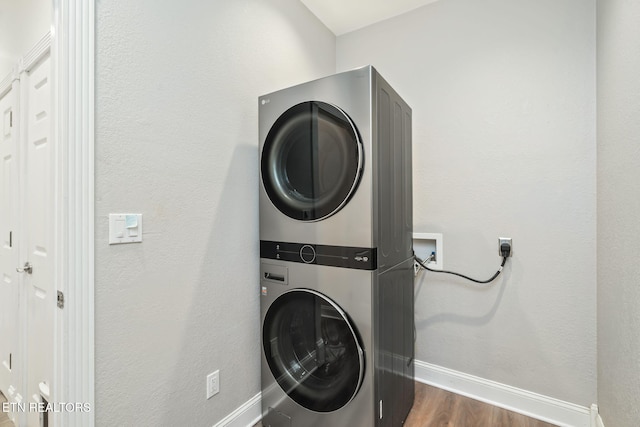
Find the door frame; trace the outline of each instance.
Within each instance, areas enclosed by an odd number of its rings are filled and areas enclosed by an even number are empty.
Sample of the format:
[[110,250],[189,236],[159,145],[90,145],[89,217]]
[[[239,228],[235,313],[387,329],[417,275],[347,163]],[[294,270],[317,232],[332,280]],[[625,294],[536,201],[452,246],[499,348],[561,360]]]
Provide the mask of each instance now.
[[94,369],[94,106],[95,5],[93,0],[52,0],[52,43],[51,47],[54,114],[53,136],[56,142],[55,165],[55,239],[56,251],[55,282],[58,290],[64,293],[64,309],[58,312],[55,329],[56,355],[54,392],[61,402],[88,403],[92,409],[88,412],[56,413],[54,426],[91,427],[95,426]]

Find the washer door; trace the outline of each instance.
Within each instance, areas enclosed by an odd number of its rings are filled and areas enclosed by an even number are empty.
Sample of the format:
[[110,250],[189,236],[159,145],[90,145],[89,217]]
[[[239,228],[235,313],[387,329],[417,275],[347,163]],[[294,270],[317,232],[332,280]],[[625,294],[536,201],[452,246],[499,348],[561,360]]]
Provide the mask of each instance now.
[[361,174],[363,159],[362,145],[356,128],[346,113],[334,106],[323,102],[309,101],[297,105],[284,112],[276,121],[267,135],[262,153],[261,170],[264,187],[273,204],[284,214],[297,220],[308,221],[320,220],[332,215],[342,208],[356,188]]
[[341,308],[322,294],[309,290],[297,289],[288,292],[277,298],[267,311],[263,327],[263,345],[266,358],[271,371],[280,386],[292,399],[305,408],[318,412],[328,412],[337,410],[349,403],[359,390],[364,374],[364,355],[354,328]]

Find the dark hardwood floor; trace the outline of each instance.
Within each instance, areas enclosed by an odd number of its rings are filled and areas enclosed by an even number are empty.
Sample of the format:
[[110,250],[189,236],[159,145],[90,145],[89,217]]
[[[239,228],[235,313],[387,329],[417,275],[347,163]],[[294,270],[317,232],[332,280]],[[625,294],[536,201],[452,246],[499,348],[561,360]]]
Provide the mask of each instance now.
[[[416,383],[416,395],[413,407],[403,427],[555,427],[554,425],[494,406],[421,383]],[[260,422],[253,427],[263,427]]]
[[416,395],[413,407],[405,423],[405,427],[554,427],[554,425],[494,406],[421,383],[416,383]]

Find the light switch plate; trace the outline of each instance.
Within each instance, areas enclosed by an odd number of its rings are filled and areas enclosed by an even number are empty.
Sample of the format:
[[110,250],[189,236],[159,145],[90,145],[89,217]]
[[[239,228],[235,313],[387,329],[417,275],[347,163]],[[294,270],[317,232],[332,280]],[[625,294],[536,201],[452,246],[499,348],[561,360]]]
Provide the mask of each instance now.
[[142,214],[109,214],[109,244],[118,244],[142,242]]

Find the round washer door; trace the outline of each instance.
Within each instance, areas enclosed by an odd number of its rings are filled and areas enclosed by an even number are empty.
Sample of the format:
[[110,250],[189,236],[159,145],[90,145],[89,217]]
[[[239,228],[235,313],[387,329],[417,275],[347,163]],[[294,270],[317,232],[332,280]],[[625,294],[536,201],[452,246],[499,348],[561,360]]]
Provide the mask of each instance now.
[[335,303],[322,294],[307,289],[297,289],[288,292],[277,298],[267,311],[263,326],[263,349],[271,372],[284,392],[292,399],[303,407],[316,412],[329,412],[337,410],[349,403],[359,390],[364,374],[364,354],[353,326],[342,309]]
[[340,109],[327,103],[316,101],[309,101],[293,106],[280,116],[268,132],[262,153],[261,170],[265,190],[275,207],[291,218],[303,221],[317,221],[333,215],[345,205],[357,187],[363,165],[363,155],[362,146],[357,130],[349,117]]

